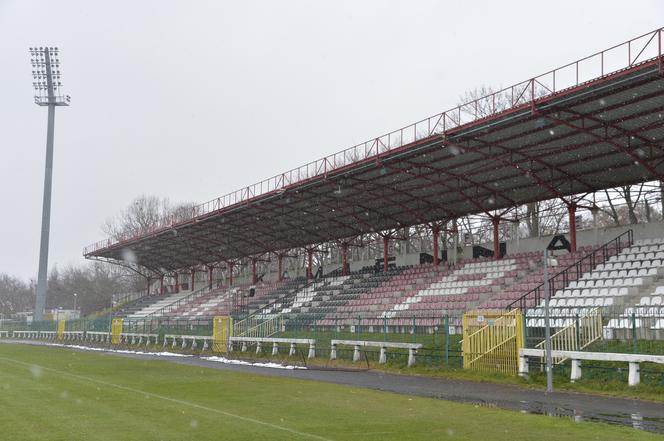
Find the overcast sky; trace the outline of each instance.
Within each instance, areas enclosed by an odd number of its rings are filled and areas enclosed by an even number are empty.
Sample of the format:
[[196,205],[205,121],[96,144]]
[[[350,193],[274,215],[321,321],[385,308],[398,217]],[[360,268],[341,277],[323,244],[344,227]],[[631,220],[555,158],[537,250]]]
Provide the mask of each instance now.
[[56,121],[50,266],[82,263],[82,247],[103,238],[100,225],[140,194],[153,194],[179,202],[208,200],[454,106],[464,91],[483,85],[506,86],[664,25],[664,1],[481,1],[264,1],[65,1],[0,0],[0,271],[28,278],[37,273],[46,129],[46,109],[33,104],[28,47],[36,45],[58,46],[61,50],[64,91],[72,96],[71,107],[57,109]]

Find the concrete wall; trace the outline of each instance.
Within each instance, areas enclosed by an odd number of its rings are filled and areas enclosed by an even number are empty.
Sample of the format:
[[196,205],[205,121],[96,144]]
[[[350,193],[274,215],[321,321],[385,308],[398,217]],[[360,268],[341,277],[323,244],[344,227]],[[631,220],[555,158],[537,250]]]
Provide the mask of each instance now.
[[[605,243],[630,229],[634,231],[634,240],[658,237],[664,237],[664,222],[653,222],[651,223],[593,229],[577,230],[577,246],[596,245]],[[534,238],[523,238],[507,242],[507,254],[513,254],[525,252],[540,251],[550,242],[553,235]],[[396,262],[398,266],[409,265],[416,265],[420,263],[420,252],[397,255]],[[356,271],[366,266],[374,266],[375,258],[357,261],[349,261],[351,271]],[[472,246],[465,246],[458,259],[472,259]],[[323,269],[326,274],[340,267],[339,263],[325,265]],[[264,281],[274,281],[278,278],[275,271],[264,276]],[[236,277],[234,281],[237,284],[250,281],[250,276]],[[299,273],[291,273],[289,277],[293,278],[299,275],[305,276],[305,269],[300,269]],[[493,249],[493,244],[489,242],[477,244],[491,250]],[[316,273],[317,267],[314,267],[312,272]],[[564,235],[569,239],[569,234]]]
[[[660,222],[654,222],[650,223],[625,226],[579,230],[577,232],[577,247],[592,245],[604,244],[630,229],[634,231],[634,240],[660,237],[664,237],[664,223]],[[508,254],[512,254],[524,252],[538,251],[542,250],[552,239],[553,235],[534,238],[524,238],[512,241],[507,241],[507,250]],[[463,258],[472,258],[472,245],[464,248]],[[479,244],[491,250],[493,246],[492,243]],[[569,234],[565,234],[565,237],[569,238]]]

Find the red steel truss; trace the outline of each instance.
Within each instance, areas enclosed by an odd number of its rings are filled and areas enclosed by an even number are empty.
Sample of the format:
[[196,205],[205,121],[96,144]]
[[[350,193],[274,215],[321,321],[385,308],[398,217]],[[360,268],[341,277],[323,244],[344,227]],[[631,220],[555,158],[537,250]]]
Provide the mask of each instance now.
[[[467,214],[488,213],[497,225],[502,211],[533,201],[558,198],[651,180],[664,180],[664,73],[662,51],[662,28],[455,108],[192,208],[189,220],[174,222],[143,235],[100,241],[85,248],[84,257],[122,262],[128,249],[142,267],[161,273],[270,253],[279,253],[374,232],[385,232],[386,243],[392,230],[421,224],[435,225]],[[574,209],[573,201],[567,201],[572,214]]]

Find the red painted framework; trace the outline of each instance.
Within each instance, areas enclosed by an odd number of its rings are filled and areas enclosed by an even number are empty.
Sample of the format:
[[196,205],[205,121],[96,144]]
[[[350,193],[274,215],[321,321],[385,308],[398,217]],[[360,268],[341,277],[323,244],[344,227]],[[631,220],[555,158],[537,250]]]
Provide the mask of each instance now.
[[[86,257],[101,254],[107,249],[125,245],[147,237],[153,237],[164,231],[185,226],[223,213],[236,207],[248,204],[260,198],[292,189],[300,188],[318,178],[326,178],[330,172],[338,173],[365,163],[380,162],[382,157],[440,140],[448,138],[461,130],[465,131],[488,121],[529,110],[535,113],[537,106],[554,97],[558,98],[575,92],[591,83],[598,83],[629,74],[633,70],[648,65],[657,65],[660,74],[664,74],[661,45],[662,28],[656,30],[528,80],[400,129],[298,168],[192,208],[191,219],[154,230],[147,234],[124,238],[116,242],[109,239],[95,243],[84,250]],[[627,49],[627,64],[620,69],[605,74],[605,59],[607,55],[623,49]],[[600,76],[582,82],[578,69],[589,60],[600,61]],[[572,86],[560,90],[556,82],[561,73],[570,68],[576,73]],[[495,104],[496,97],[507,92],[511,94],[511,107],[499,112]],[[549,189],[552,197],[562,197],[553,186],[537,176],[531,176],[539,185]],[[580,127],[567,121],[553,121],[557,124],[564,124],[576,130],[595,135],[590,127]],[[485,117],[477,109],[488,102],[493,102],[491,113]],[[657,47],[654,58],[642,59],[643,55],[655,45],[655,41]],[[637,156],[634,161],[640,161],[654,175],[659,177],[655,169]],[[431,178],[431,183],[445,188],[445,180]],[[360,218],[353,219],[363,225],[357,232],[372,225]],[[454,178],[472,183],[472,176],[454,176]],[[474,108],[475,112],[467,122],[462,117]],[[536,96],[536,87],[548,91],[543,96]],[[574,226],[573,207],[570,203],[570,225]],[[434,262],[438,262],[437,239],[434,244],[435,253]],[[426,128],[424,136],[418,138],[418,130]],[[407,207],[403,207],[416,217],[420,214]],[[516,166],[505,158],[504,165],[510,167]],[[491,144],[498,148],[505,139]],[[582,176],[572,176],[572,178],[582,182]],[[496,229],[499,216],[493,219]],[[311,276],[310,262],[307,275]],[[481,167],[474,174],[482,173]],[[438,170],[432,170],[431,177],[435,174]],[[254,242],[265,248],[265,244]],[[583,114],[582,119],[590,116]],[[611,143],[611,139],[602,141]],[[410,195],[406,192],[402,192],[406,196]]]

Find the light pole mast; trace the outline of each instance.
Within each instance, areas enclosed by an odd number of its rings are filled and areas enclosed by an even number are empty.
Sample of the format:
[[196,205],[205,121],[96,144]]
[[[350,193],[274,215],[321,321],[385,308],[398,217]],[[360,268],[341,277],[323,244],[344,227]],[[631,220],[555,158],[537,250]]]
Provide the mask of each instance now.
[[43,320],[46,298],[48,267],[48,255],[49,243],[53,157],[55,106],[69,106],[70,97],[60,95],[60,63],[58,57],[58,49],[53,47],[30,48],[33,79],[33,85],[36,93],[34,98],[37,105],[48,107],[48,118],[46,152],[41,233],[39,265],[34,316],[34,320],[38,321]]

